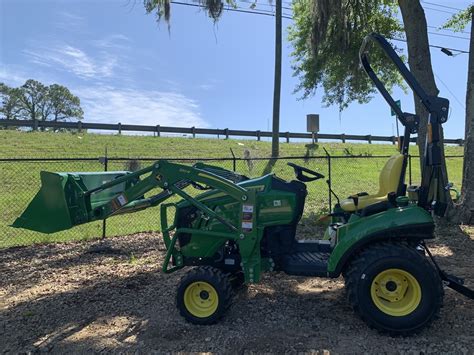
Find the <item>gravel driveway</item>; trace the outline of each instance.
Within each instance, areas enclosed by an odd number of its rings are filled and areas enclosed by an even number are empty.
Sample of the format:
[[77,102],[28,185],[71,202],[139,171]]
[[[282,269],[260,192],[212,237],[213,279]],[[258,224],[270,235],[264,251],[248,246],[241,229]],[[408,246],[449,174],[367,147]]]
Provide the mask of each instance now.
[[[176,286],[183,270],[167,276],[159,271],[165,252],[159,234],[150,233],[109,239],[104,242],[53,244],[0,250],[0,351],[8,353],[45,351],[54,353],[103,352],[173,352],[178,351],[232,353],[293,353],[302,352],[325,353],[449,353],[474,354],[474,302],[450,290],[446,290],[445,300],[440,319],[418,335],[408,338],[390,338],[368,328],[352,311],[346,302],[342,279],[332,280],[289,276],[282,273],[266,274],[261,284],[251,286],[237,294],[233,305],[222,321],[214,326],[194,326],[185,322],[177,313],[174,304]],[[436,241],[430,244],[441,265],[451,272],[467,279],[466,285],[474,288],[474,228],[440,227]]]

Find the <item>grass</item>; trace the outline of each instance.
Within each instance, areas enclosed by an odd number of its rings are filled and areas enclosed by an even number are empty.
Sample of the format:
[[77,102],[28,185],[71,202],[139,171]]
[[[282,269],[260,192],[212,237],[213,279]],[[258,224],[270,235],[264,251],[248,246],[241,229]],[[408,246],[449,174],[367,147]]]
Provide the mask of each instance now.
[[[232,149],[236,157],[242,158],[246,149],[252,158],[268,158],[270,151],[270,143],[250,140],[229,140],[180,138],[141,136],[128,136],[39,132],[0,131],[0,158],[97,158],[104,155],[106,147],[109,157],[125,157],[142,159],[151,158],[230,158]],[[76,227],[70,230],[48,235],[8,227],[25,208],[40,186],[39,175],[40,170],[57,171],[103,171],[103,165],[97,161],[23,162],[0,162],[0,206],[2,210],[0,217],[0,247],[37,243],[76,240],[86,240],[96,238],[102,234],[102,221]],[[335,158],[331,160],[333,188],[342,197],[361,191],[376,192],[378,184],[378,175],[387,158],[368,158],[372,156],[388,156],[396,153],[396,147],[388,144],[321,143],[308,149],[306,143],[281,143],[281,156],[324,156],[324,147]],[[159,230],[159,211],[155,208],[132,214],[114,217],[107,220],[107,236],[128,234],[140,231]],[[305,217],[327,211],[329,207],[327,186],[324,180],[308,183],[309,194],[305,211]],[[236,170],[251,177],[260,176],[266,168],[267,160],[254,160],[250,164],[246,161],[236,161]],[[328,161],[324,158],[291,160],[296,163],[328,175]],[[447,162],[450,179],[459,187],[461,182],[462,158],[448,158]],[[293,178],[293,170],[286,165],[286,159],[276,163],[272,170],[279,176],[288,180]],[[109,170],[126,170],[125,161],[109,161]],[[448,146],[446,150],[447,155],[463,155],[462,147]],[[413,182],[419,182],[420,176],[417,160],[413,158]],[[232,170],[232,161],[217,161],[211,163]],[[142,168],[151,162],[141,161]],[[416,154],[416,147],[412,147],[412,153]],[[189,193],[197,193],[191,187]],[[348,159],[351,155],[359,157]]]

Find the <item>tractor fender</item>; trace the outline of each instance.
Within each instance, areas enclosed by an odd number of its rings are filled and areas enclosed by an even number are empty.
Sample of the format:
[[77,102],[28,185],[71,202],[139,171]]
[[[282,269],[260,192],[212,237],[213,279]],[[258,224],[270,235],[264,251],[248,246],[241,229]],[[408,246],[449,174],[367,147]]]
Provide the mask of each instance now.
[[367,217],[351,218],[348,223],[338,228],[337,233],[337,243],[330,256],[328,263],[328,277],[338,277],[351,258],[361,250],[370,244],[382,241],[412,241],[416,242],[425,239],[430,239],[434,238],[434,222],[430,214],[425,210],[416,206],[411,206],[402,208],[393,208]]

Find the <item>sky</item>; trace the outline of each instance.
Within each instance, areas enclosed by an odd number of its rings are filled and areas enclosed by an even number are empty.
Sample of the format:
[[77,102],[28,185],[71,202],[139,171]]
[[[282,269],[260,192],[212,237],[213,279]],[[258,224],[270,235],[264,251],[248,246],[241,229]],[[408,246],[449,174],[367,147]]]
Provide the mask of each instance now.
[[[169,126],[221,128],[252,130],[271,130],[274,62],[274,17],[226,11],[216,25],[205,13],[194,7],[172,4],[170,30],[164,22],[158,24],[153,15],[146,15],[141,0],[0,0],[0,81],[12,86],[21,86],[29,77],[47,84],[57,83],[66,86],[81,99],[85,121]],[[280,131],[306,132],[306,114],[315,113],[320,114],[320,133],[391,135],[395,132],[394,118],[390,114],[390,109],[378,94],[369,104],[361,105],[354,103],[341,113],[337,107],[324,107],[321,102],[323,92],[319,89],[313,97],[303,100],[294,91],[299,79],[293,77],[291,45],[287,40],[287,28],[293,20],[283,19],[284,30]],[[448,98],[451,103],[450,117],[445,126],[445,136],[449,138],[463,138],[468,54],[462,54],[450,57],[433,47],[431,55],[440,95]],[[438,29],[456,10],[450,8],[466,8],[472,1],[451,1],[434,0],[423,3],[428,23],[430,44],[469,51],[469,26],[463,34]],[[403,111],[414,112],[412,95],[406,95],[400,90],[395,90],[394,97],[401,100]],[[269,10],[273,8],[266,2],[261,2],[256,9]],[[248,8],[249,2],[239,2],[239,7]],[[405,48],[404,43],[396,42],[399,48]],[[285,7],[290,7],[288,0],[283,0]]]

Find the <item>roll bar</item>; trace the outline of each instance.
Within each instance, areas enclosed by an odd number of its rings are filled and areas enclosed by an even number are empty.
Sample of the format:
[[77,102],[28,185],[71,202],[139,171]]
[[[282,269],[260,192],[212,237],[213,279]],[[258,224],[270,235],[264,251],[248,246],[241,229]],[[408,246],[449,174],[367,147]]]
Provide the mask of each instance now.
[[[399,120],[405,127],[405,132],[401,152],[406,156],[408,152],[410,133],[417,133],[420,119],[416,114],[403,112],[396,104],[394,100],[371,66],[368,54],[371,42],[377,44],[395,66],[398,71],[429,113],[426,144],[424,148],[421,185],[419,189],[419,196],[418,205],[432,211],[439,216],[443,216],[447,206],[447,202],[450,197],[446,178],[443,173],[445,161],[442,151],[443,138],[442,133],[442,124],[447,121],[449,110],[449,100],[438,96],[428,95],[424,89],[403,62],[393,48],[383,36],[375,32],[365,37],[359,51],[360,62],[365,71],[396,115]],[[405,174],[403,169],[402,178]]]

